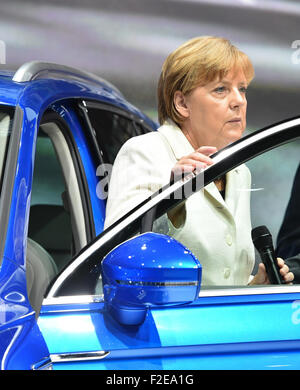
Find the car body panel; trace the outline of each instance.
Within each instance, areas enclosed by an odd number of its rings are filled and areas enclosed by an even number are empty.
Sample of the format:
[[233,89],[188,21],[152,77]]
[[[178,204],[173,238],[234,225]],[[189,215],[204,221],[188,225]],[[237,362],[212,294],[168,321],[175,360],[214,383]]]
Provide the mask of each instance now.
[[[258,369],[271,368],[294,369],[299,367],[300,347],[298,323],[292,319],[295,314],[294,300],[300,298],[300,294],[279,294],[246,296],[201,297],[193,303],[176,307],[151,308],[145,321],[141,326],[121,326],[105,312],[104,303],[94,303],[90,305],[69,305],[67,311],[62,315],[60,305],[45,305],[38,322],[41,330],[46,338],[51,356],[72,352],[105,351],[110,353],[99,361],[62,362],[53,364],[53,369],[63,369],[67,368],[80,369],[133,369],[140,359],[139,366],[145,369],[165,369],[169,370],[208,369],[225,368]],[[241,355],[244,362],[240,362]]]
[[[119,92],[103,82],[103,84],[76,81],[43,79],[32,82],[19,83],[12,80],[14,73],[2,71],[0,77],[0,105],[16,107],[19,114],[15,131],[11,140],[11,148],[17,150],[15,172],[8,172],[14,179],[11,191],[10,206],[6,211],[8,218],[8,223],[4,238],[5,243],[3,256],[1,260],[0,289],[1,314],[0,323],[0,335],[7,343],[1,341],[2,369],[31,369],[33,363],[49,355],[48,349],[36,323],[35,315],[29,302],[26,289],[25,260],[28,222],[37,130],[42,116],[46,109],[50,106],[66,118],[68,124],[72,125],[73,134],[77,144],[89,183],[95,188],[96,180],[95,172],[97,168],[92,165],[91,158],[86,148],[84,130],[78,125],[78,119],[67,102],[76,99],[89,99],[113,105],[138,115],[154,128],[154,123],[137,109],[125,100]],[[104,215],[103,203],[97,201],[96,194],[91,191],[90,195],[97,234],[103,229]],[[16,303],[6,298],[22,296],[21,302]],[[26,346],[32,353],[23,352]],[[34,341],[38,337],[39,342]]]
[[26,276],[24,268],[17,265],[7,259],[2,264],[0,278],[0,345],[1,369],[31,369],[33,362],[49,354],[47,346],[38,326],[36,321],[35,314],[28,301],[26,286]]

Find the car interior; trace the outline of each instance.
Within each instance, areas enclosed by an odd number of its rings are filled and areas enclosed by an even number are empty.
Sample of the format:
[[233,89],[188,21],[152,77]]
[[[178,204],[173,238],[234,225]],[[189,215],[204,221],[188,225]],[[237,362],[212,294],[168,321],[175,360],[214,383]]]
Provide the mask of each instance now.
[[34,309],[38,312],[46,289],[53,278],[87,242],[82,202],[73,161],[68,144],[62,132],[57,124],[49,122],[40,126],[37,141],[29,221],[28,232],[27,264],[29,264],[27,271],[27,279],[29,299]]
[[[53,279],[88,242],[84,212],[84,207],[80,192],[79,185],[69,145],[62,130],[56,121],[48,121],[41,125],[38,132],[36,148],[29,220],[26,261],[28,265],[27,272],[28,295],[32,306],[38,315],[45,291]],[[142,126],[131,118],[121,115],[117,109],[110,111],[97,106],[88,111],[95,141],[99,145],[106,145],[101,149],[102,161],[112,164],[118,151],[124,142],[131,137],[150,130]],[[102,291],[102,287],[99,282],[97,289],[98,293]]]

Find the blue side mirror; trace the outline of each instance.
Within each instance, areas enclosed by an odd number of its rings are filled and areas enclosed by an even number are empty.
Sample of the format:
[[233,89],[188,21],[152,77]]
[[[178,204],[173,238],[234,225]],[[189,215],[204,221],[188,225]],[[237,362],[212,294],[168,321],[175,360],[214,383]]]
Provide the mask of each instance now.
[[139,325],[144,321],[148,308],[152,306],[181,304],[191,302],[198,298],[200,289],[202,269],[200,264],[191,251],[171,237],[156,233],[148,232],[133,238],[121,244],[115,248],[102,260],[102,279],[106,308],[119,323],[126,325]]

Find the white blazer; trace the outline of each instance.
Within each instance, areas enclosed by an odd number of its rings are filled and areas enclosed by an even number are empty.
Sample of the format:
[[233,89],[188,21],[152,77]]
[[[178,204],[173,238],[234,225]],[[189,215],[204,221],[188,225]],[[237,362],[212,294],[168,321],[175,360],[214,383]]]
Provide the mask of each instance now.
[[[176,229],[169,219],[167,224],[168,228],[165,232],[179,241],[192,251],[199,260],[202,266],[202,285],[245,285],[249,282],[255,259],[253,243],[251,237],[250,198],[251,177],[249,169],[245,165],[241,166],[226,174],[226,183],[225,202],[214,183],[209,184],[202,190],[190,196],[185,203],[186,211],[186,218],[182,227]],[[194,149],[182,132],[172,121],[168,120],[157,131],[131,138],[122,146],[115,160],[110,181],[106,212],[105,228],[119,218],[164,185],[169,183],[171,171],[177,161],[183,156],[192,153]]]

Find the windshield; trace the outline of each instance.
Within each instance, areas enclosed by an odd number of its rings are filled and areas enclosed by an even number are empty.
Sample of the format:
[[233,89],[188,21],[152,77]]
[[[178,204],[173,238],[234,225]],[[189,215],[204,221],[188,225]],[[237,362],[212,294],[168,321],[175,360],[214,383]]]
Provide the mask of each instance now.
[[5,167],[7,156],[8,147],[10,138],[13,118],[14,110],[12,109],[13,108],[0,106],[0,194],[2,191],[2,186]]

